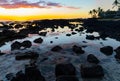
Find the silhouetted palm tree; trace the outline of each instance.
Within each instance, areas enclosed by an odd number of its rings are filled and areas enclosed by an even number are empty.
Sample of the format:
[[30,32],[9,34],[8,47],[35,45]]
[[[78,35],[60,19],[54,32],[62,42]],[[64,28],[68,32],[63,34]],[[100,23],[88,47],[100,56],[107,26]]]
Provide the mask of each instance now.
[[93,18],[96,18],[97,17],[97,13],[98,13],[96,9],[94,9],[92,10],[93,14]]
[[115,0],[113,3],[113,8],[116,7],[118,7],[119,10],[120,6],[120,2],[117,0]]
[[98,11],[97,9],[98,13],[98,17],[102,17],[104,15],[103,10],[101,7],[98,7]]
[[90,9],[89,13],[93,18],[93,13]]

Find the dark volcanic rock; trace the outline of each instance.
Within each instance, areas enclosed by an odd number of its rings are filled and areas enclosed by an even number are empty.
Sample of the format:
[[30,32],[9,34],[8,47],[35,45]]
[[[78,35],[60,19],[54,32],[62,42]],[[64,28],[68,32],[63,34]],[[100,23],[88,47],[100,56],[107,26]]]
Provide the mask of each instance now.
[[25,74],[21,71],[16,74],[16,77],[13,77],[12,80],[9,81],[45,81],[45,79],[41,74],[39,70],[38,70],[36,66],[26,66],[25,69]]
[[115,49],[116,54],[115,57],[116,59],[120,59],[120,45],[119,47]]
[[11,80],[14,76],[14,74],[12,73],[10,73],[6,75],[7,80]]
[[72,48],[73,51],[78,54],[83,54],[85,52],[84,49],[83,51],[81,47],[74,45]]
[[56,46],[52,48],[51,51],[56,52],[58,52],[62,50],[62,47],[58,46]]
[[16,55],[15,59],[18,60],[31,59],[35,59],[39,57],[39,54],[35,52],[25,52],[25,53],[17,55]]
[[86,39],[90,40],[94,40],[96,38],[92,35],[86,35]]
[[78,34],[76,32],[72,32],[72,35]]
[[66,34],[66,36],[71,36],[71,34]]
[[19,50],[21,47],[21,43],[16,41],[17,42],[14,42],[11,46],[11,50]]
[[25,75],[27,79],[27,81],[45,81],[45,78],[42,76],[40,70],[39,72],[39,68],[38,70],[36,66],[26,66],[25,69]]
[[46,36],[47,32],[40,32],[39,35],[42,36]]
[[89,54],[87,57],[87,60],[88,62],[98,64],[100,62],[97,58],[97,56],[96,58],[93,54]]
[[28,40],[22,42],[22,46],[26,48],[30,48],[32,45],[32,43]]
[[0,50],[0,56],[5,54],[6,53],[2,53]]
[[114,50],[116,53],[116,54],[120,54],[120,46]]
[[79,81],[76,77],[76,70],[74,66],[70,63],[71,64],[60,64],[56,65],[55,69],[56,81]]
[[102,66],[98,65],[89,64],[91,65],[87,64],[83,64],[82,66],[81,64],[81,71],[80,69],[82,78],[100,78],[104,76],[104,72]]
[[113,47],[109,46],[105,46],[105,47],[100,48],[100,51],[105,54],[108,55],[112,55],[113,51]]
[[33,41],[36,43],[42,43],[43,41],[43,39],[41,37],[36,39]]

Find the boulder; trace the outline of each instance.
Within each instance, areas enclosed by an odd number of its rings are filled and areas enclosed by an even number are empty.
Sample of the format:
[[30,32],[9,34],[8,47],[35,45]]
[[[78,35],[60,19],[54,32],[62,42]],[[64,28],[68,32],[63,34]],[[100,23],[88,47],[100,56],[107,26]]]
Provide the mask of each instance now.
[[87,56],[87,60],[88,62],[98,64],[100,62],[97,57],[92,54],[90,54]]
[[71,34],[66,34],[66,36],[71,36]]
[[32,43],[28,40],[22,42],[22,46],[26,48],[30,48],[32,45]]
[[76,32],[72,32],[72,35],[78,34]]
[[36,39],[33,41],[36,43],[42,43],[43,41],[43,39],[41,37]]
[[55,68],[56,81],[79,81],[76,76],[76,70],[74,66],[70,63],[68,64],[57,64]]
[[62,47],[58,46],[56,46],[52,48],[51,51],[56,52],[58,52],[62,50]]
[[102,66],[94,64],[82,64],[81,66],[81,70],[80,70],[82,78],[102,78],[104,76],[104,72]]
[[40,32],[39,35],[42,36],[46,36],[47,32]]
[[114,50],[116,53],[115,57],[116,59],[120,59],[120,46]]
[[84,49],[83,51],[81,47],[74,45],[72,48],[73,51],[78,54],[82,54],[85,53]]
[[116,54],[120,54],[120,46],[114,50],[116,53]]
[[38,67],[29,65],[25,67],[25,76],[27,79],[27,81],[45,81],[45,78],[42,76],[40,71],[38,71],[40,70],[36,68]]
[[35,52],[24,52],[26,53],[16,55],[15,59],[18,60],[31,59],[37,59],[39,56],[39,54]]
[[12,42],[11,49],[12,50],[19,50],[21,47],[21,43],[17,41],[16,40],[13,44]]
[[113,47],[109,46],[105,46],[105,47],[100,48],[100,51],[105,54],[108,55],[112,55],[113,51]]
[[94,40],[96,38],[92,35],[86,35],[86,39],[90,40]]

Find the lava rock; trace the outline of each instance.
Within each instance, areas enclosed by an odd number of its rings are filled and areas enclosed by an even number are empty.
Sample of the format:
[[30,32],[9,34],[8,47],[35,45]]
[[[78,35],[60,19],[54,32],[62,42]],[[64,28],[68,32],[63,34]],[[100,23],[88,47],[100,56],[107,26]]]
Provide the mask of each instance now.
[[47,32],[40,32],[39,35],[42,36],[46,36]]
[[92,35],[86,35],[86,39],[90,40],[94,40],[96,38]]
[[83,51],[81,47],[74,45],[72,48],[73,51],[78,54],[82,54],[85,53],[84,49]]
[[42,76],[40,70],[39,72],[39,68],[38,70],[36,66],[31,66],[29,65],[25,67],[25,75],[27,79],[27,81],[45,81],[45,78]]
[[22,54],[16,55],[15,59],[18,60],[31,59],[35,59],[39,57],[39,54],[34,52],[27,52]]
[[11,50],[19,50],[21,47],[21,43],[16,41],[17,42],[14,42],[11,46]]
[[87,60],[88,62],[98,64],[100,62],[97,58],[97,57],[92,54],[90,54],[87,56]]
[[70,63],[68,64],[57,64],[55,68],[55,74],[57,79],[55,80],[58,81],[79,81],[76,76],[76,70],[74,66]]
[[116,54],[120,54],[120,46],[114,50],[116,53]]
[[78,34],[76,32],[72,32],[72,35]]
[[105,54],[108,55],[112,55],[113,51],[113,47],[109,46],[105,46],[105,47],[100,48],[100,51]]
[[36,39],[33,41],[36,43],[42,43],[43,41],[43,39],[41,37]]
[[71,36],[71,34],[66,34],[66,36]]
[[58,52],[62,50],[62,47],[58,46],[56,46],[52,48],[51,51],[56,52]]
[[7,80],[11,80],[14,76],[14,74],[12,73],[10,73],[6,75]]
[[22,42],[22,46],[26,48],[30,48],[32,45],[32,43],[28,40]]
[[115,57],[116,59],[120,59],[120,46],[114,50],[116,53]]
[[82,64],[81,66],[81,70],[80,70],[82,78],[102,78],[104,76],[104,72],[102,66],[94,64]]

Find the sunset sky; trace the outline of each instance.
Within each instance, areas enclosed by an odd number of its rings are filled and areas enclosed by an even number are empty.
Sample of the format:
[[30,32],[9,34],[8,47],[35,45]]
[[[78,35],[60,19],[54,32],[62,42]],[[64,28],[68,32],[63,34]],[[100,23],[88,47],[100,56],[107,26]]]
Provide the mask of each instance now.
[[89,17],[88,13],[90,9],[101,7],[105,10],[110,9],[112,8],[112,4],[114,0],[0,0],[0,20],[19,20],[17,21],[26,20],[30,20],[47,19],[55,19],[72,18],[85,18]]

